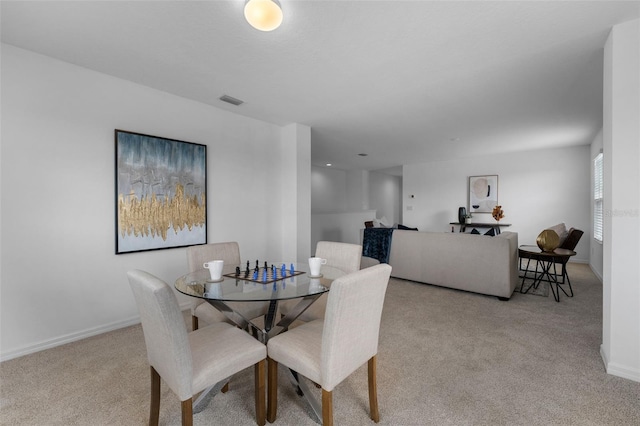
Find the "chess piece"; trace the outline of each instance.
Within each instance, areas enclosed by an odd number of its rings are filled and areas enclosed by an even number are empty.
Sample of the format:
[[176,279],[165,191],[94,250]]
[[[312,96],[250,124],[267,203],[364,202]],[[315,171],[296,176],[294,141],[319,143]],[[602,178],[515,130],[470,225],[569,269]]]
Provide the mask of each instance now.
[[236,267],[235,275],[236,277],[240,275],[240,268],[241,267],[237,266]]

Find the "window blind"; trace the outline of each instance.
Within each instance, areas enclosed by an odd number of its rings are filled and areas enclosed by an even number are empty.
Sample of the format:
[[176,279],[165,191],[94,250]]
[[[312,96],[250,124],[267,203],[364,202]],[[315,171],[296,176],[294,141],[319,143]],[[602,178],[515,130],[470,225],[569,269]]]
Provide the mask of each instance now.
[[594,176],[593,197],[594,201],[593,206],[594,206],[593,219],[593,234],[596,241],[603,242],[603,154],[599,153],[594,160]]

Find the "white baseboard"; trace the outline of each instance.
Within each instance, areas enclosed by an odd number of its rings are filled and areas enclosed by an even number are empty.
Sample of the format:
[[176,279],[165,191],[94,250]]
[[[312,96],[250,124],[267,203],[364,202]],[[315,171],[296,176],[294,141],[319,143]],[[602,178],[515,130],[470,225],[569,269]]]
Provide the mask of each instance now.
[[603,278],[599,272],[595,269],[593,267],[590,263],[589,265],[591,270],[601,282],[603,282]]
[[[137,315],[133,317],[73,333],[49,339],[30,345],[25,346],[21,348],[0,353],[0,362],[5,361],[59,346],[77,341],[94,336],[140,323],[140,317]],[[180,304],[180,308],[182,311],[191,309],[191,302],[187,301]]]
[[640,382],[640,370],[626,367],[621,365],[609,362],[605,352],[602,345],[600,347],[600,352],[607,374],[613,375],[619,377],[637,382]]

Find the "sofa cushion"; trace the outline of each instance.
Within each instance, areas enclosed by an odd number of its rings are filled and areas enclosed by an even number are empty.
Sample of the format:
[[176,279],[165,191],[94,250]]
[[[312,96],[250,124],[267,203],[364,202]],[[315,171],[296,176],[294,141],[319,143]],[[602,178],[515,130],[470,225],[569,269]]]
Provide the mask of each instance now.
[[398,229],[403,230],[409,230],[418,231],[418,228],[414,228],[408,227],[404,225],[400,224],[398,224]]

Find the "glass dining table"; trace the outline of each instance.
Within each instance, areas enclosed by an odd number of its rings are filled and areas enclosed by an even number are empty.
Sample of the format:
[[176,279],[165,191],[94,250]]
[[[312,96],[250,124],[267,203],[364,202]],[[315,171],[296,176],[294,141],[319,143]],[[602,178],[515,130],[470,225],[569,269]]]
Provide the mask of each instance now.
[[[323,265],[321,275],[317,277],[310,276],[308,265],[303,263],[272,263],[266,262],[268,274],[265,274],[264,265],[249,270],[248,265],[224,265],[221,280],[213,282],[208,269],[204,269],[189,273],[178,278],[175,283],[175,287],[180,293],[205,300],[226,315],[234,324],[248,331],[263,343],[267,343],[268,339],[283,331],[324,293],[328,292],[331,281],[344,273],[338,269]],[[264,324],[256,323],[235,310],[230,302],[269,302],[268,311],[264,318]],[[278,321],[277,316],[279,301],[300,299],[293,309]],[[258,268],[257,277],[254,272]]]

